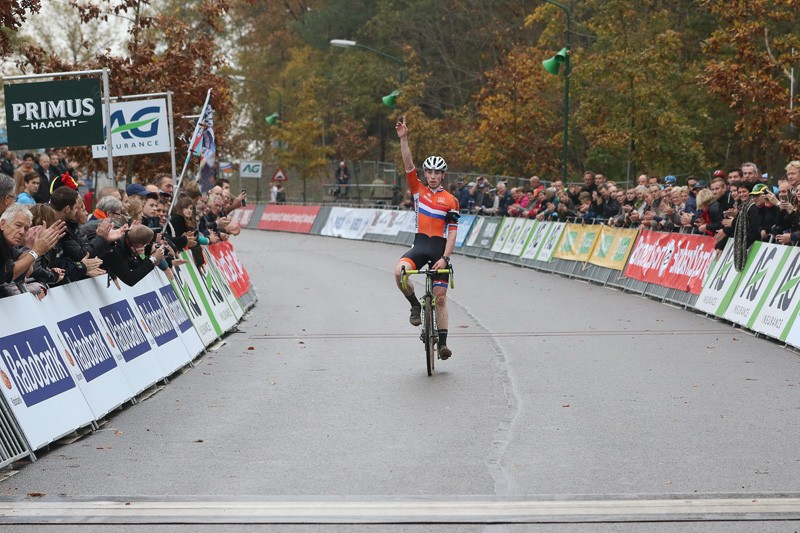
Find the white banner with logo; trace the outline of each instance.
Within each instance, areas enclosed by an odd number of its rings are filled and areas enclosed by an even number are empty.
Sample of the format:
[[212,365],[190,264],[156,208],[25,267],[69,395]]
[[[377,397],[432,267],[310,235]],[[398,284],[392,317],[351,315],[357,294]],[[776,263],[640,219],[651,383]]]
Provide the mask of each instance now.
[[740,277],[740,273],[735,270],[733,259],[733,239],[729,239],[722,253],[711,264],[702,289],[695,304],[695,309],[722,317],[727,310]]
[[512,227],[517,219],[507,217],[503,217],[500,222],[500,226],[495,236],[490,248],[491,252],[500,253],[511,234]]
[[101,324],[110,339],[109,345],[114,353],[121,353],[122,357],[121,366],[135,396],[164,377],[165,373],[155,351],[151,348],[151,340],[145,332],[138,316],[127,297],[124,284],[120,283],[120,290],[112,283],[107,288],[106,283],[107,277],[87,279],[80,287],[83,294],[83,299],[97,323]]
[[187,310],[180,297],[162,271],[155,269],[159,287],[158,291],[162,302],[174,324],[179,332],[180,338],[186,348],[188,354],[192,359],[204,350],[205,346],[193,324]]
[[533,219],[525,219],[524,223],[516,240],[510,250],[509,254],[516,257],[520,257],[527,242],[534,231],[536,226],[540,224],[540,221]]
[[474,220],[465,244],[467,246],[477,246],[478,239],[482,231],[484,223],[487,219],[481,216],[476,216]]
[[[208,346],[217,339],[218,334],[208,314],[204,312],[204,304],[198,289],[193,281],[187,265],[173,265],[174,278],[170,280],[176,294],[183,305],[204,346]],[[180,257],[193,261],[192,255],[184,253]]]
[[375,215],[375,209],[365,209],[351,208],[333,207],[321,232],[322,236],[342,237],[342,238],[359,240],[363,238],[366,233],[370,223]]
[[239,174],[241,178],[261,178],[263,169],[261,161],[241,161],[239,168]]
[[110,337],[87,309],[87,305],[81,286],[87,284],[87,279],[50,289],[44,302],[42,318],[63,346],[69,369],[96,419],[101,417],[131,398],[134,394],[122,369],[123,359],[120,353],[114,353],[110,346]]
[[204,253],[207,263],[207,273],[210,274],[210,280],[214,285],[222,294],[237,322],[243,317],[244,311],[232,291],[230,286],[221,273],[220,265],[217,262],[213,254],[209,253],[207,249],[204,249]]
[[[171,151],[166,99],[158,99],[117,101],[110,104],[111,114],[111,132],[112,152],[114,156],[123,156],[167,152]],[[93,158],[106,158],[108,150],[106,143],[101,145],[92,145]],[[106,132],[107,127],[105,114],[103,114],[103,123]]]
[[559,242],[567,224],[563,222],[552,222],[552,230],[548,233],[535,258],[535,260],[545,262],[551,262],[556,251]]
[[554,227],[554,223],[547,221],[538,221],[528,238],[521,253],[521,257],[524,259],[530,259],[532,260],[536,258],[541,248],[546,241],[547,237]]
[[800,287],[800,248],[781,245],[766,245],[771,247],[776,246],[783,249],[773,275],[764,291],[764,295],[746,326],[755,331],[788,343],[797,347],[800,343],[800,328],[796,327],[796,319],[800,305],[798,294]]
[[0,328],[0,387],[9,407],[32,449],[38,449],[69,433],[92,422],[94,417],[65,360],[64,348],[42,323],[41,317],[47,304],[39,301],[29,293],[0,299],[0,313],[3,318]]
[[740,279],[723,318],[746,327],[756,315],[757,309],[767,292],[767,288],[775,275],[782,260],[788,252],[788,247],[783,245],[769,244],[756,241],[749,250],[747,262],[740,276]]
[[513,224],[512,223],[510,234],[500,249],[500,253],[505,254],[511,254],[517,242],[520,238],[527,219],[519,218],[512,218]]
[[392,210],[376,210],[367,230],[367,233],[388,236],[397,236],[401,229],[402,218],[403,212]]

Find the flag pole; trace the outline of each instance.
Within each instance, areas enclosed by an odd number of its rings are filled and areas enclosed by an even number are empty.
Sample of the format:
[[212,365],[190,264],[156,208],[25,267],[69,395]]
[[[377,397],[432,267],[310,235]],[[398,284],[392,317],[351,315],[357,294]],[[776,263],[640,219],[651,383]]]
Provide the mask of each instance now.
[[195,140],[202,122],[205,116],[206,110],[209,104],[212,91],[212,89],[209,89],[201,112],[188,145],[186,158],[180,175],[174,188],[174,192],[166,218],[166,222],[169,223],[169,219],[172,211],[177,201],[183,179],[192,155],[192,146]]

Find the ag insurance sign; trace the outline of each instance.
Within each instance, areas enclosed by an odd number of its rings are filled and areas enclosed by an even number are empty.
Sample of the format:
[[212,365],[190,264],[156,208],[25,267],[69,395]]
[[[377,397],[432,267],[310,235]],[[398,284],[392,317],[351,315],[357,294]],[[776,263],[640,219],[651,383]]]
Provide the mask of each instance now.
[[[123,156],[167,152],[171,151],[166,99],[161,99],[113,102],[110,104],[112,155],[117,156]],[[92,145],[93,158],[107,158],[107,144]],[[107,137],[104,127],[104,138]]]
[[89,78],[60,81],[6,84],[4,88],[9,149],[32,148],[46,146],[75,146],[103,143],[103,129],[101,97],[101,81],[97,78]]

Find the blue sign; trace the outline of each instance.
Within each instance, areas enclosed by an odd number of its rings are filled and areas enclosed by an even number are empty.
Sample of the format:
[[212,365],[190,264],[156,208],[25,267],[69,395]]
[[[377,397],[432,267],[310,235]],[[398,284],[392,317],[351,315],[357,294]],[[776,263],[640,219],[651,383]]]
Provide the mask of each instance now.
[[86,381],[90,382],[117,367],[116,363],[103,335],[89,311],[57,323],[69,353],[76,361]]
[[127,363],[150,350],[150,345],[134,314],[126,299],[99,309],[102,318],[117,346]]
[[174,288],[170,285],[166,285],[159,290],[165,302],[180,330],[182,334],[192,327],[191,321],[183,306],[178,298]]
[[0,353],[10,373],[10,377],[16,387],[20,392],[26,406],[30,407],[58,395],[75,387],[75,383],[59,354],[58,349],[50,334],[44,326],[39,327],[5,337],[0,340]]
[[134,297],[137,307],[141,314],[149,331],[155,339],[158,346],[161,346],[179,337],[172,325],[171,320],[166,310],[162,305],[160,300],[155,292],[151,292],[138,296]]
[[476,217],[475,215],[460,215],[457,231],[456,240],[455,246],[462,247],[469,233],[469,231]]

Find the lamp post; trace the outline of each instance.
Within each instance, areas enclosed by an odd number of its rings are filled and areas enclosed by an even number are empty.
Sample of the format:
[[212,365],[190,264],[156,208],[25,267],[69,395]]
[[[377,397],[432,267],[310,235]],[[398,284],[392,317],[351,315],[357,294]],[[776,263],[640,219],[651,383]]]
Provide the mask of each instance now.
[[348,48],[359,47],[370,51],[383,57],[396,62],[401,65],[405,65],[404,61],[394,56],[381,51],[351,40],[339,39],[331,39],[330,44],[335,47]]
[[566,47],[552,58],[542,62],[545,69],[554,74],[558,74],[560,65],[563,63],[565,67],[564,74],[565,78],[564,89],[563,128],[563,162],[562,179],[564,183],[567,183],[567,168],[569,149],[568,150],[569,107],[569,85],[571,69],[570,59],[571,37],[571,12],[569,8],[559,3],[552,0],[545,0],[545,2],[557,6],[565,12],[566,16]]
[[[273,87],[265,84],[245,77],[240,75],[227,75],[228,79],[235,81],[251,83],[274,93],[278,95],[278,112],[271,115],[265,118],[266,122],[273,126],[282,115],[282,93]],[[271,123],[269,119],[273,120]]]

